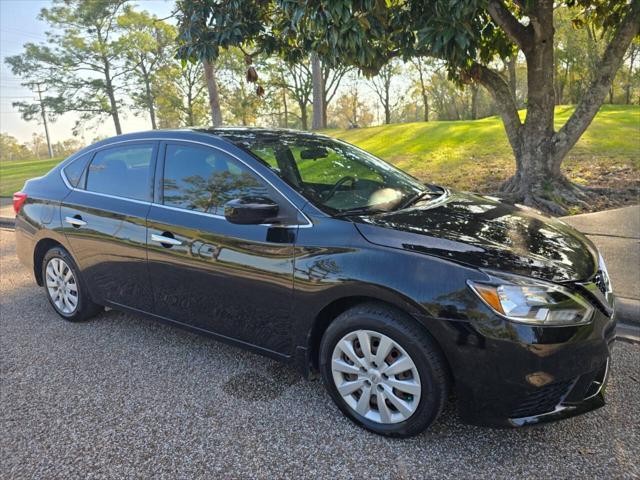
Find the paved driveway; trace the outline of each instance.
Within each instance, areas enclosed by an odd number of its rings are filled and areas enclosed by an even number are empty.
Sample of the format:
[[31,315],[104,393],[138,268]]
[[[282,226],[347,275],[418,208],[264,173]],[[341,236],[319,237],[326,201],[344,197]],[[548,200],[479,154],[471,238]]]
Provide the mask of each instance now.
[[13,232],[0,231],[1,262],[0,297],[1,320],[0,477],[5,478],[80,478],[119,477],[192,478],[197,477],[254,478],[495,478],[532,477],[577,478],[585,477],[616,478],[640,476],[640,346],[623,343],[617,345],[609,391],[610,404],[602,410],[556,424],[521,430],[495,430],[462,425],[451,406],[428,432],[408,440],[385,439],[361,430],[339,414],[318,381],[307,382],[286,366],[200,336],[135,316],[110,311],[84,324],[67,324],[56,316],[26,270],[19,266],[14,255]]

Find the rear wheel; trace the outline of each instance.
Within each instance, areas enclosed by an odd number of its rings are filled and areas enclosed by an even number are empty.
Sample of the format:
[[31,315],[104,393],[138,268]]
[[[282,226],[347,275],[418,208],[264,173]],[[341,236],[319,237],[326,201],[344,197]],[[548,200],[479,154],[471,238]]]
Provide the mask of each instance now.
[[448,383],[444,360],[437,346],[431,337],[410,318],[403,313],[382,305],[366,304],[348,310],[335,319],[323,336],[320,351],[320,367],[325,385],[336,404],[346,415],[360,425],[379,434],[401,437],[414,435],[425,429],[436,419],[444,405],[448,390]]
[[58,314],[68,321],[81,321],[90,318],[100,312],[102,308],[91,300],[85,287],[82,283],[78,268],[68,252],[60,247],[53,247],[45,254],[42,266],[42,276],[45,289],[50,303]]

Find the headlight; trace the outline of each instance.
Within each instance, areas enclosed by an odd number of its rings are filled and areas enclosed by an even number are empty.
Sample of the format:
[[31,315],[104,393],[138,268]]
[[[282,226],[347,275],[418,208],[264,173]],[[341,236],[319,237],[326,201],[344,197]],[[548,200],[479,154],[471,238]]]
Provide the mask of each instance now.
[[513,321],[535,325],[546,326],[565,326],[585,324],[590,322],[594,308],[582,297],[559,285],[517,276],[490,273],[492,277],[490,282],[478,282],[468,281],[469,286],[490,308],[500,315]]
[[599,273],[597,277],[596,283],[602,282],[602,286],[598,285],[603,291],[603,293],[607,294],[612,292],[612,286],[608,271],[604,260],[601,254],[599,254]]

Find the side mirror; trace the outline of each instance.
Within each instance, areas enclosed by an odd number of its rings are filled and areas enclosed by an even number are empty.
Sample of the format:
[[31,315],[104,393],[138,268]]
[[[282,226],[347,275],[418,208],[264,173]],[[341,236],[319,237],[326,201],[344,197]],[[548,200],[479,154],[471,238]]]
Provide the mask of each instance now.
[[262,197],[244,197],[231,200],[224,205],[224,213],[225,217],[230,223],[246,225],[252,225],[268,223],[277,217],[279,209],[279,205],[270,199]]

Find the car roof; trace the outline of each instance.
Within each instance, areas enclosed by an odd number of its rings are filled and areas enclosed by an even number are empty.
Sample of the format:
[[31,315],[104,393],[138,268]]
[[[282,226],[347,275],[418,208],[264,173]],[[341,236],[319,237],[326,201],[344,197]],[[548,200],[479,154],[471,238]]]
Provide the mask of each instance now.
[[274,128],[248,127],[219,127],[215,128],[191,128],[192,131],[202,133],[209,134],[236,144],[241,144],[248,141],[259,143],[269,143],[287,139],[292,140],[296,139],[298,140],[329,139],[326,135],[304,131],[290,129]]
[[265,144],[281,142],[288,140],[292,142],[303,140],[327,140],[331,138],[322,134],[290,129],[251,127],[218,127],[214,128],[198,127],[187,127],[178,129],[163,129],[143,131],[128,133],[107,138],[90,145],[83,150],[96,148],[126,141],[165,139],[169,136],[175,139],[183,138],[186,140],[204,136],[245,148],[250,144]]

